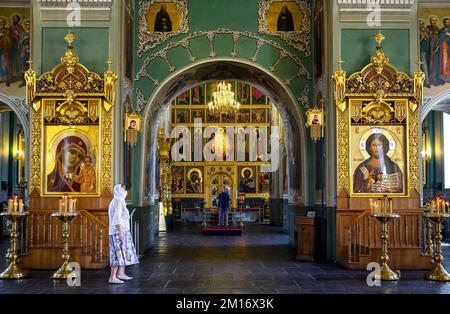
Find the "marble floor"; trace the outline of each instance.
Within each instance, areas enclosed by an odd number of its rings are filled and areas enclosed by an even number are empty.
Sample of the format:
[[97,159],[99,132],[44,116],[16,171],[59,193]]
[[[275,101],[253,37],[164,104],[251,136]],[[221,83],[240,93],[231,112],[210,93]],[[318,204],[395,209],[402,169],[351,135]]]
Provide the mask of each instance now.
[[[53,281],[50,277],[53,271],[41,270],[30,270],[30,277],[19,281],[0,280],[0,293],[40,294],[67,293],[93,294],[100,293],[149,294],[201,294],[205,293],[220,294],[252,293],[260,294],[371,294],[450,293],[450,283],[431,282],[423,280],[423,271],[402,271],[402,279],[395,283],[382,282],[381,287],[368,287],[366,283],[367,271],[350,271],[333,264],[320,264],[300,262],[295,261],[295,251],[288,248],[288,235],[281,233],[281,228],[263,225],[246,226],[242,236],[202,236],[198,225],[188,224],[178,224],[173,232],[160,235],[155,246],[142,257],[139,265],[129,267],[127,272],[136,279],[121,285],[111,285],[107,283],[109,269],[99,270],[81,270],[81,287],[68,287],[65,281]],[[3,238],[0,243],[1,269],[5,267],[4,255],[8,244],[8,238]],[[445,249],[448,260],[448,246]]]

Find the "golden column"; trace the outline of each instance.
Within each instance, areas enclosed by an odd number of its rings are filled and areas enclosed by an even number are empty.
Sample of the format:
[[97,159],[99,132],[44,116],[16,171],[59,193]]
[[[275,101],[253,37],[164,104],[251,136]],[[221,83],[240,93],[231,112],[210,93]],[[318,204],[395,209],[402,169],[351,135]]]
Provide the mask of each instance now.
[[172,215],[172,210],[171,197],[172,199],[171,190],[172,179],[171,176],[170,151],[170,139],[164,137],[164,129],[160,128],[158,130],[158,136],[160,164],[160,193],[161,201],[163,205],[165,215],[168,216]]

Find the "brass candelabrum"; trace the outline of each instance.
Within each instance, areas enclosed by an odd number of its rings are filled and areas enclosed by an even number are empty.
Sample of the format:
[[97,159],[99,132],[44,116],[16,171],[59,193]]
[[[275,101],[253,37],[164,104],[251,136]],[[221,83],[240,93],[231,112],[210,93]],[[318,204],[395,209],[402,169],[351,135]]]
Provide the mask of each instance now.
[[389,281],[397,281],[400,277],[400,273],[392,270],[391,269],[388,264],[389,261],[388,250],[389,237],[388,224],[393,218],[398,218],[401,216],[394,213],[385,212],[381,213],[376,213],[371,216],[375,218],[381,223],[381,256],[380,260],[381,262],[381,266],[380,270],[378,274],[376,274],[376,279],[380,280]]
[[434,250],[431,256],[436,264],[433,270],[430,271],[425,274],[425,279],[436,281],[450,281],[450,276],[444,267],[443,264],[444,259],[442,255],[442,223],[450,217],[449,213],[441,212],[429,212],[425,214],[425,215],[430,222],[434,225]]
[[0,213],[0,215],[5,217],[12,222],[12,229],[10,237],[10,248],[6,254],[6,258],[9,263],[8,267],[0,275],[0,279],[18,279],[27,277],[28,275],[27,271],[22,269],[20,266],[20,259],[18,253],[18,242],[17,244],[18,236],[18,223],[24,219],[28,214],[28,212],[20,211],[10,211],[6,212]]
[[79,216],[79,212],[75,211],[59,211],[54,213],[50,216],[57,218],[62,221],[63,225],[63,231],[62,235],[63,241],[63,250],[61,258],[62,258],[62,266],[53,274],[52,279],[67,279],[70,274],[72,274],[73,270],[69,265],[70,256],[69,255],[69,222],[77,216]]

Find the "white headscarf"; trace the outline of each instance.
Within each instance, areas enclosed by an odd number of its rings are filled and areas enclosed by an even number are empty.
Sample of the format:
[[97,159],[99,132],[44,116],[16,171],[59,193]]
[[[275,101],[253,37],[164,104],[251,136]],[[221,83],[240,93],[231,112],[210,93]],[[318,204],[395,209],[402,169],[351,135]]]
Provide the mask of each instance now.
[[127,191],[123,188],[121,184],[117,184],[113,189],[114,193],[114,197],[111,202],[109,206],[109,213],[111,217],[113,224],[116,225],[118,221],[115,221],[121,217],[128,219],[129,217],[129,212],[126,206],[126,201],[125,199],[127,195]]

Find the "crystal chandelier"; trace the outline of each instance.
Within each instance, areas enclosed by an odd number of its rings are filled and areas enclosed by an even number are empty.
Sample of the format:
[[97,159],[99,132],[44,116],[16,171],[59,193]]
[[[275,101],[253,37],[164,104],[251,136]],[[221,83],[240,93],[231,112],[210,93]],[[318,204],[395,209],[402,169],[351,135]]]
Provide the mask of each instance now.
[[231,84],[226,84],[224,81],[218,84],[217,89],[213,94],[213,101],[208,103],[209,110],[214,113],[218,112],[219,113],[231,114],[239,111],[241,104],[235,100],[235,93],[231,89]]

